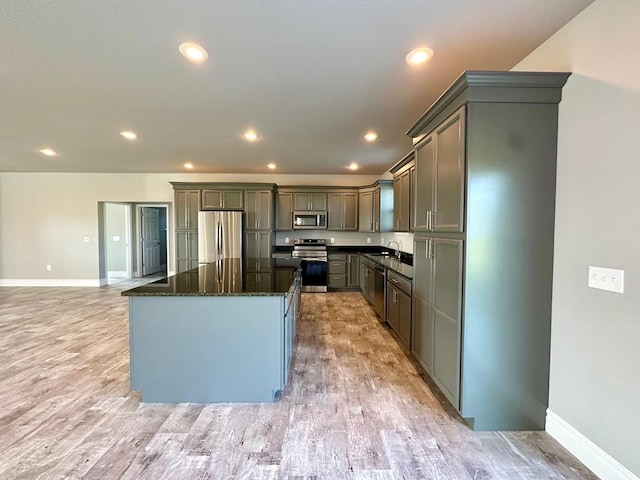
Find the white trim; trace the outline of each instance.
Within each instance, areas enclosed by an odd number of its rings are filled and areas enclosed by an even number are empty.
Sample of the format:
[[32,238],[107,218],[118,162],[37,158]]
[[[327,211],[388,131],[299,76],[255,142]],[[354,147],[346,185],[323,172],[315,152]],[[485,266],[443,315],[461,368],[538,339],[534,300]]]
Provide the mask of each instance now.
[[127,273],[126,269],[125,271],[109,271],[107,272],[107,276],[111,278],[129,278],[127,274]]
[[587,467],[597,475],[603,479],[610,480],[640,480],[637,476],[621,464],[597,445],[556,414],[547,408],[546,425],[546,431],[556,440]]
[[[98,287],[107,283],[105,279],[0,279],[0,287]],[[101,283],[104,280],[105,283]]]

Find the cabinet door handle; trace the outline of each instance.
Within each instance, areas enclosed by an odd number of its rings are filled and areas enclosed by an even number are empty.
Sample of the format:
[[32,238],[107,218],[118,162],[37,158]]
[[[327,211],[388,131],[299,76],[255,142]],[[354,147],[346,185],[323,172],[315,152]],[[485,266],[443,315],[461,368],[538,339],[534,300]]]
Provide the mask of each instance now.
[[394,279],[391,279],[392,282],[396,284],[398,284],[398,280]]

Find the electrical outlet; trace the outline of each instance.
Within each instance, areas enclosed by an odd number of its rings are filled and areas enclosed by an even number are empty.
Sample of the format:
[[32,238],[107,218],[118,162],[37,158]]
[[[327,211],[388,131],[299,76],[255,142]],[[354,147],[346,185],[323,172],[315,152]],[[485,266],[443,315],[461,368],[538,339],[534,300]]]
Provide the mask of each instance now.
[[593,288],[600,289],[617,293],[624,293],[624,270],[613,269],[600,267],[589,266],[588,279],[588,287]]
[[372,243],[371,242],[371,238],[369,237],[367,237],[366,242],[368,244]]
[[331,244],[335,243],[335,239],[336,238],[332,237],[331,236],[330,241]]
[[285,237],[285,243],[288,244],[289,244],[290,241],[289,237]]
[[90,241],[90,237],[87,236],[83,237],[84,244],[85,243],[89,243]]
[[46,265],[46,269],[47,271],[51,271],[52,269],[51,265]]

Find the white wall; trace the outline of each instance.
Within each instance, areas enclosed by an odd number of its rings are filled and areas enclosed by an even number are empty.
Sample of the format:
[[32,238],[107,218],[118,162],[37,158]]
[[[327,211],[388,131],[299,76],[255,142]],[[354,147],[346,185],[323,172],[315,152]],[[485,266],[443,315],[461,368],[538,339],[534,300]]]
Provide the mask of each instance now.
[[[640,475],[640,270],[640,18],[640,0],[598,0],[516,66],[517,70],[573,71],[564,90],[559,112],[557,195],[549,410],[634,473]],[[623,295],[587,288],[587,269],[589,265],[625,269],[625,291]]]
[[[194,182],[202,181],[223,182],[255,182],[276,183],[280,185],[319,185],[356,186],[372,184],[378,176],[352,175],[279,175],[275,174],[253,175],[229,174],[100,174],[78,173],[0,173],[0,279],[45,279],[99,280],[98,241],[98,202],[173,203],[173,191],[170,181]],[[174,250],[171,244],[169,251],[169,270],[173,271]],[[173,218],[169,223],[170,238],[174,237]],[[83,243],[83,237],[89,237],[89,243]],[[52,265],[52,271],[46,271],[46,265]]]
[[108,203],[105,206],[105,243],[107,266],[107,272],[126,272],[127,266],[127,261],[126,257],[127,253],[127,211],[130,207],[128,205]]

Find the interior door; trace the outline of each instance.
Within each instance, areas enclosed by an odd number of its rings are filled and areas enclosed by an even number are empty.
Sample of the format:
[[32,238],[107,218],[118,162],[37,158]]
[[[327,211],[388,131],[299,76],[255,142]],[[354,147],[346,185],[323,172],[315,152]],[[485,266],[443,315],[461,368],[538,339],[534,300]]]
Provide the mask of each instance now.
[[149,275],[161,271],[160,246],[159,209],[152,207],[141,207],[142,254],[143,276]]

